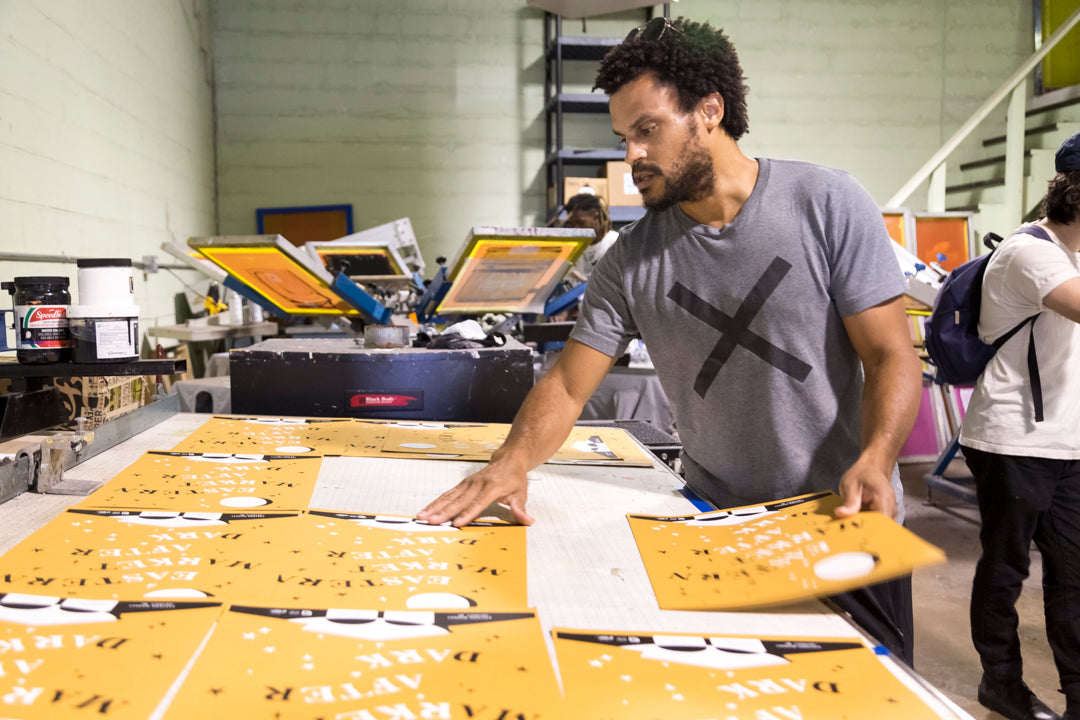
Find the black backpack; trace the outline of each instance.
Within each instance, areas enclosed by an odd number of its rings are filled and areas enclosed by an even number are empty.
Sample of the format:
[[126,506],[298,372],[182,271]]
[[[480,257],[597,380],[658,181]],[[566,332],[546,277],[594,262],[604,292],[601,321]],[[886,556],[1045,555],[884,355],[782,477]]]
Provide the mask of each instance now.
[[[988,345],[978,337],[978,327],[983,279],[989,259],[1003,238],[990,232],[982,241],[992,251],[955,268],[945,280],[936,297],[930,317],[925,328],[925,347],[931,361],[937,368],[937,381],[953,385],[974,385],[997,350],[1026,325],[1031,324],[1027,362],[1032,389],[1036,422],[1043,420],[1042,393],[1032,326],[1040,313],[1030,316]],[[1027,234],[1052,242],[1048,233],[1040,226],[1030,225],[1013,234]]]

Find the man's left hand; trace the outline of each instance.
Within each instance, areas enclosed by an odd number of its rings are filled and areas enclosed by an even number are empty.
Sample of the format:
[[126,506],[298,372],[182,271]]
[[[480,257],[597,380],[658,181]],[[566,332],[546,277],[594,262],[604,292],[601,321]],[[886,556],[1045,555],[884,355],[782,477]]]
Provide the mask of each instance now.
[[862,510],[878,511],[894,519],[897,515],[897,501],[889,476],[869,462],[859,461],[846,472],[840,481],[839,488],[842,504],[835,509],[836,517],[848,517]]

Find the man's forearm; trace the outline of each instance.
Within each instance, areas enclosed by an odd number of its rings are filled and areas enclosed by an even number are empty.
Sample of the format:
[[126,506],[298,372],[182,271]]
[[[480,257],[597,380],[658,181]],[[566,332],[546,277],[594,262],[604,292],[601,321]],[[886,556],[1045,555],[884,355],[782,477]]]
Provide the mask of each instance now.
[[529,393],[515,417],[506,442],[492,454],[491,464],[509,464],[522,472],[526,472],[541,464],[557,452],[569,434],[584,405],[570,395],[559,381],[549,375],[541,379]]
[[884,473],[889,475],[914,424],[921,400],[921,364],[914,352],[898,352],[891,354],[878,365],[865,368],[865,381],[862,405],[862,455],[882,468]]

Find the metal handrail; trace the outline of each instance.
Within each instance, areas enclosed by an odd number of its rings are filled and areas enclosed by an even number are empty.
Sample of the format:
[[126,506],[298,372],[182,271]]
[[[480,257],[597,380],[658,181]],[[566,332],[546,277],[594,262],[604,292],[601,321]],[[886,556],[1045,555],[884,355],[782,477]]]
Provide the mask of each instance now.
[[927,180],[986,117],[1025,80],[1035,67],[1080,20],[1080,7],[1057,28],[1044,44],[1024,62],[1013,74],[931,157],[901,188],[887,203],[886,207],[900,207],[921,184]]

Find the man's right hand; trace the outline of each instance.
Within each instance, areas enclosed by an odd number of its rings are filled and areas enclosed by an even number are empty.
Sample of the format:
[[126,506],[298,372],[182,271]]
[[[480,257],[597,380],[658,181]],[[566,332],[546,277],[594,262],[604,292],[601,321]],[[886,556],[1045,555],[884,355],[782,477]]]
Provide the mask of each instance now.
[[527,478],[524,470],[506,467],[506,463],[493,462],[474,474],[469,476],[441,495],[417,514],[417,519],[436,526],[450,519],[456,528],[466,525],[475,519],[494,501],[508,506],[515,520],[524,525],[530,525],[535,521],[525,510],[527,494]]
[[493,452],[490,464],[441,495],[417,514],[417,519],[438,525],[450,519],[455,527],[466,525],[477,517],[494,501],[509,507],[515,521],[525,525],[533,524],[533,518],[526,513],[527,481],[526,473],[553,455],[569,434],[584,405],[616,360],[572,339],[570,339],[551,369],[530,391],[518,413],[503,445]]

